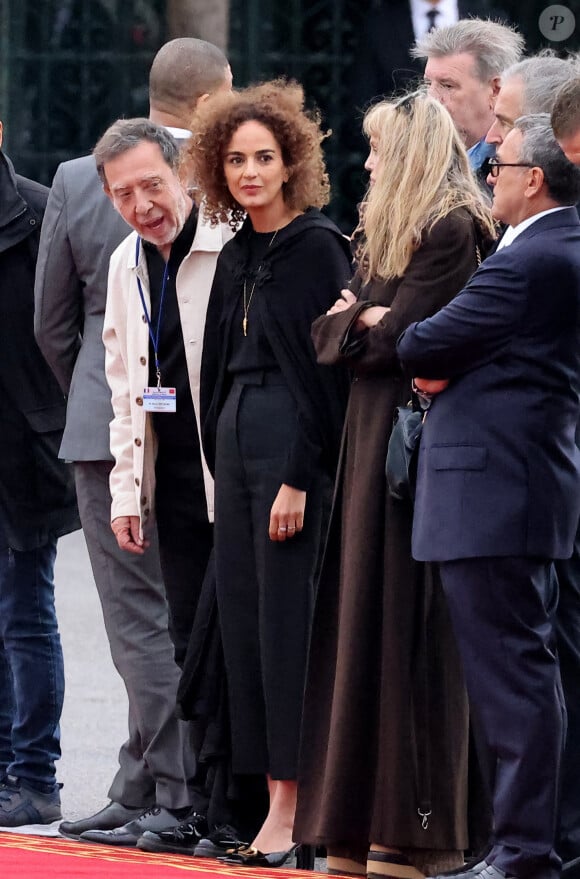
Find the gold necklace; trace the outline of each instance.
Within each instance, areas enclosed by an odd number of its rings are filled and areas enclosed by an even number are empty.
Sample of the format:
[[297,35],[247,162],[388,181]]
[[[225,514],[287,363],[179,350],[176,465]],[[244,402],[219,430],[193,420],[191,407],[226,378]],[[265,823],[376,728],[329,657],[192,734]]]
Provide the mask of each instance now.
[[[263,264],[261,262],[256,269],[255,278],[248,297],[247,294],[247,279],[244,277],[243,286],[243,314],[242,327],[244,336],[247,336],[248,314],[256,286],[258,276]],[[280,227],[275,230],[266,250],[268,251],[275,239]]]

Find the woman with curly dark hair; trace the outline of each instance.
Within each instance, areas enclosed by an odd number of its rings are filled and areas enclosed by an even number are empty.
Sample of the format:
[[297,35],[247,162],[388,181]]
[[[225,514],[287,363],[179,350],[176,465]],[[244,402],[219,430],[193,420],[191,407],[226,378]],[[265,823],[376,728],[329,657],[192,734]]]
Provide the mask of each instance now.
[[318,367],[310,335],[311,322],[335,301],[337,292],[350,277],[349,245],[336,227],[318,210],[328,201],[329,187],[321,146],[324,137],[317,114],[305,111],[303,90],[297,84],[277,81],[218,96],[198,110],[191,126],[196,133],[188,154],[189,168],[204,194],[204,209],[213,222],[229,220],[234,227],[247,215],[241,228],[220,254],[208,309],[201,380],[202,434],[206,456],[215,476],[215,544],[217,599],[228,683],[234,773],[267,775],[270,799],[269,813],[251,846],[239,849],[229,860],[245,866],[278,866],[285,862],[291,849],[296,797],[297,757],[307,654],[316,582],[330,499],[348,387],[342,367]]

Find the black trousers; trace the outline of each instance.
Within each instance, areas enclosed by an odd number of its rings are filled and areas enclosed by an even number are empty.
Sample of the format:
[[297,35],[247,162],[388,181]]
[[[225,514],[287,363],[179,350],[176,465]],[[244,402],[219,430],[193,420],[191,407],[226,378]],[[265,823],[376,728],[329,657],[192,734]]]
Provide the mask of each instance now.
[[213,526],[208,520],[207,511],[199,451],[192,452],[191,446],[165,446],[160,443],[156,465],[156,515],[161,569],[169,610],[169,633],[175,648],[175,662],[182,669],[209,558],[213,543]]
[[580,857],[580,530],[576,537],[574,552],[570,560],[559,560],[555,565],[559,588],[559,601],[556,617],[557,641],[563,688],[568,718],[568,725],[561,777],[561,807],[558,852],[565,861]]
[[229,693],[234,773],[269,773],[273,779],[295,779],[307,658],[316,583],[331,494],[331,480],[321,473],[307,493],[303,531],[284,543],[272,542],[268,535],[270,510],[282,483],[284,463],[298,423],[295,402],[280,376],[267,376],[264,385],[235,383],[220,414],[217,433],[216,463],[215,540],[217,597]]
[[441,575],[464,668],[470,702],[477,717],[479,730],[478,745],[484,749],[482,764],[494,768],[492,787],[494,827],[491,852],[485,859],[510,875],[530,879],[557,879],[561,863],[554,850],[558,812],[560,766],[565,727],[565,712],[556,653],[553,621],[557,600],[557,587],[550,563],[527,558],[479,558],[447,562],[440,565]]

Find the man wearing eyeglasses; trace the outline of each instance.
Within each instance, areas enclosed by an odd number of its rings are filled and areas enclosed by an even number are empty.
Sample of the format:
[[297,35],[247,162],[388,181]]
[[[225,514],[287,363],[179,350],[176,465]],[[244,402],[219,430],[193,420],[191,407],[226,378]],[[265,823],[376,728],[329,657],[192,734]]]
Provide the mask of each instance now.
[[493,803],[494,829],[488,853],[480,864],[456,875],[456,879],[558,879],[562,864],[555,850],[561,756],[565,727],[565,713],[555,641],[554,617],[558,589],[552,573],[552,560],[571,556],[580,509],[580,468],[575,436],[580,407],[580,221],[574,206],[580,196],[580,172],[564,157],[552,133],[547,114],[520,118],[499,148],[487,181],[493,186],[493,214],[509,227],[496,253],[486,259],[463,291],[434,317],[410,326],[397,343],[403,366],[413,371],[419,389],[430,391],[429,380],[448,378],[448,386],[434,398],[424,425],[419,460],[412,552],[418,560],[438,563],[463,664],[471,706],[479,724],[482,765],[491,768],[489,783]]
[[[565,862],[566,879],[578,879],[580,875],[580,689],[578,685],[580,678],[580,529],[578,529],[572,558],[557,560],[555,564],[559,593],[556,621],[557,642],[563,690],[567,709],[567,733],[561,776],[559,828],[557,850]],[[574,82],[580,85],[578,64],[575,58],[561,58],[543,54],[523,60],[502,73],[500,91],[494,107],[495,120],[486,137],[487,142],[499,148],[518,117],[530,113],[551,112],[555,107],[559,94],[577,93],[576,107],[580,101],[580,88],[574,88]],[[568,102],[560,117],[567,122],[571,119],[573,103]],[[576,441],[580,443],[580,424]],[[573,161],[575,157],[568,152],[569,158]]]

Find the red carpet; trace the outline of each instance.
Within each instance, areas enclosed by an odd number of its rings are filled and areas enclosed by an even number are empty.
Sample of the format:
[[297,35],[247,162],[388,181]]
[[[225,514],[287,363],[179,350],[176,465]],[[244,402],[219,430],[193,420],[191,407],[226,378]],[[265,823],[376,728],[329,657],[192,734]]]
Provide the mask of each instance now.
[[96,845],[89,845],[66,840],[1,833],[0,838],[0,876],[4,879],[180,879],[187,879],[187,873],[193,879],[218,879],[259,877],[266,879],[320,879],[321,874],[293,869],[275,869],[271,870],[228,867],[212,860],[170,855],[149,854],[138,850]]

